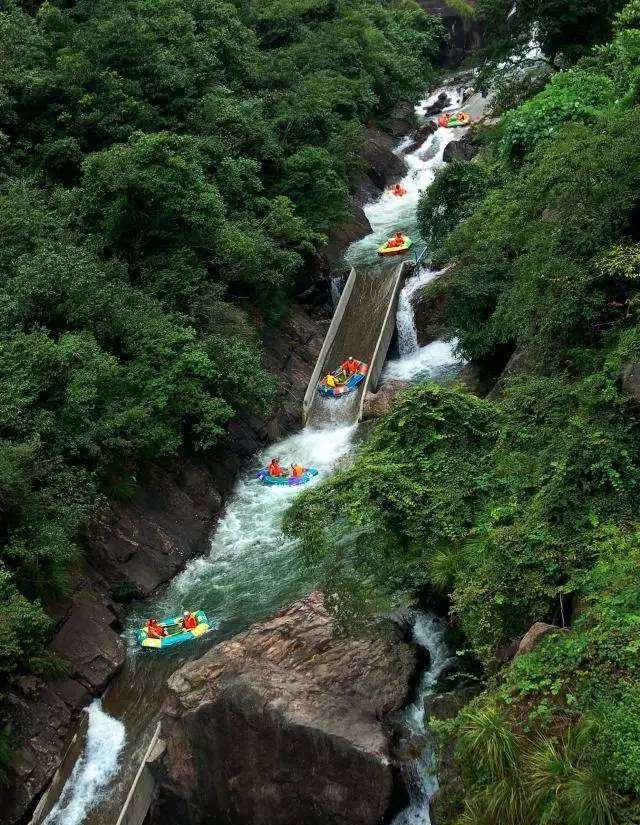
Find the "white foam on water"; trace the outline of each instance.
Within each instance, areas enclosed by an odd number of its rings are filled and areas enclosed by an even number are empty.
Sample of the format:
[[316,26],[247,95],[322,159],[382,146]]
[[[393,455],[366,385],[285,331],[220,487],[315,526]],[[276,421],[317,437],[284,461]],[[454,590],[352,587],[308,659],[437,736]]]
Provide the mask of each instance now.
[[126,737],[124,724],[103,711],[100,700],[96,699],[87,710],[89,720],[85,747],[65,785],[58,801],[44,821],[43,825],[79,825],[90,810],[98,805],[103,799],[107,784],[117,772],[119,756],[124,746]]
[[424,701],[427,696],[433,693],[438,680],[444,669],[455,660],[450,655],[445,642],[443,623],[436,617],[430,614],[418,613],[415,619],[412,633],[413,641],[429,653],[429,665],[422,674],[415,702],[406,708],[403,714],[403,721],[406,727],[412,734],[426,736],[426,746],[411,767],[409,788],[410,804],[393,819],[392,825],[431,825],[429,802],[438,790],[433,739],[425,723]]
[[[203,608],[219,622],[232,622],[241,616],[244,624],[278,608],[288,598],[294,599],[299,589],[309,584],[305,570],[296,552],[296,542],[283,534],[281,526],[284,513],[295,497],[310,486],[327,477],[352,450],[356,425],[303,430],[268,448],[256,457],[254,468],[241,477],[212,539],[210,555],[193,560],[172,582],[157,611],[158,615],[170,614],[181,608]],[[296,462],[318,469],[319,475],[308,485],[297,487],[263,485],[256,479],[256,471],[267,464],[271,457],[278,457],[284,467]]]
[[[416,209],[422,192],[432,184],[436,171],[443,163],[443,153],[447,144],[460,138],[465,130],[438,128],[425,142],[414,151],[405,155],[407,171],[399,182],[407,190],[403,197],[397,197],[387,190],[376,200],[364,205],[364,211],[372,227],[372,233],[351,245],[345,257],[349,264],[360,267],[378,260],[377,249],[398,230],[405,232],[414,239],[414,250],[419,251],[419,241],[416,224]],[[447,87],[438,89],[415,107],[416,116],[424,122],[423,109],[434,102],[442,91],[446,92],[451,101],[444,111],[456,111],[462,102],[462,91],[456,87]],[[412,142],[412,136],[402,138],[395,150],[395,154],[403,154]]]
[[398,336],[398,344],[400,357],[412,355],[418,350],[418,341],[413,304],[413,298],[416,292],[424,287],[438,277],[440,272],[424,268],[415,275],[407,280],[399,296],[396,324]]
[[388,379],[397,379],[416,382],[428,379],[437,378],[457,370],[464,362],[457,353],[458,339],[454,338],[449,341],[438,340],[418,349],[412,354],[399,359],[387,362],[382,376],[383,380]]

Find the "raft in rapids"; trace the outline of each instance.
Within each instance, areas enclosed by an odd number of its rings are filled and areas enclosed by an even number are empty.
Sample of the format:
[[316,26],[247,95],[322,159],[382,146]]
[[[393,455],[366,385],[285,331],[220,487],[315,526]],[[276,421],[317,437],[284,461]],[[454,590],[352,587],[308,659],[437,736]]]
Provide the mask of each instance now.
[[361,361],[357,361],[358,367],[358,371],[349,375],[346,381],[341,382],[340,370],[336,370],[332,374],[336,380],[336,386],[332,387],[325,383],[326,379],[322,379],[318,384],[317,389],[320,395],[330,398],[335,398],[340,397],[353,391],[363,382],[368,371],[368,365]]
[[438,119],[438,125],[445,128],[453,128],[469,126],[472,122],[472,117],[467,113],[462,111],[453,115],[443,114]]
[[378,254],[382,256],[391,256],[401,254],[409,250],[413,244],[413,242],[411,238],[405,235],[403,244],[396,246],[389,246],[389,240],[385,244],[378,248]]
[[178,645],[202,636],[214,628],[204,611],[198,610],[193,613],[198,622],[196,627],[186,631],[180,623],[182,616],[167,618],[157,623],[166,629],[167,635],[161,638],[148,637],[145,628],[138,629],[135,633],[136,639],[139,645],[146,648],[161,649]]
[[296,477],[288,476],[273,476],[269,473],[268,468],[262,468],[257,474],[257,478],[264,484],[270,486],[298,486],[306,484],[314,477],[318,475],[318,471],[315,467],[305,468],[304,473],[300,476]]

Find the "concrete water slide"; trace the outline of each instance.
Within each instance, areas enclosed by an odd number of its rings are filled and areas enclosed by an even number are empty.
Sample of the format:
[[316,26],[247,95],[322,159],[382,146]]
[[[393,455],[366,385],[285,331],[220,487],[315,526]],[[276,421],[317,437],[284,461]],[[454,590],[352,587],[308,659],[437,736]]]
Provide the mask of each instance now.
[[[335,310],[333,318],[318,359],[303,402],[303,421],[305,425],[318,427],[332,423],[349,424],[361,419],[363,402],[367,392],[375,392],[395,329],[398,298],[407,273],[415,266],[412,261],[406,261],[392,269],[374,269],[358,272],[352,270]],[[325,375],[332,371],[349,356],[353,357],[370,365],[366,380],[357,391],[338,399],[324,399],[317,391],[318,381]]]

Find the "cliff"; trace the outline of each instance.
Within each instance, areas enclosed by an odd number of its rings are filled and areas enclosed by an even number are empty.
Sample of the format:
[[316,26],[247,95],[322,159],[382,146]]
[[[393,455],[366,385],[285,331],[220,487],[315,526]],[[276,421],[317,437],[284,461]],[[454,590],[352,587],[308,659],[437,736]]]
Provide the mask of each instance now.
[[170,678],[162,725],[166,749],[152,767],[158,784],[158,797],[149,818],[150,825],[178,822],[189,825],[221,821],[235,825],[372,825],[381,821],[392,805],[394,790],[394,767],[384,718],[405,703],[416,666],[415,648],[397,639],[370,637],[351,639],[338,637],[321,593],[316,592],[235,638],[216,646],[201,659],[185,665]]

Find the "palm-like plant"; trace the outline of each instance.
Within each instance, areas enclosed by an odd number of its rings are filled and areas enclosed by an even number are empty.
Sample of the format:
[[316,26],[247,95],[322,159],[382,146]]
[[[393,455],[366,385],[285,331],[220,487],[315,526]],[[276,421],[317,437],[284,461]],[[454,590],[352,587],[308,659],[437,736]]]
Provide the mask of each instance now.
[[541,738],[523,758],[523,767],[528,776],[532,807],[538,812],[538,820],[541,825],[555,825],[560,822],[569,825],[613,825],[618,800],[602,765],[597,762],[592,747],[594,730],[593,725],[588,721],[578,725],[570,726],[557,741]]

